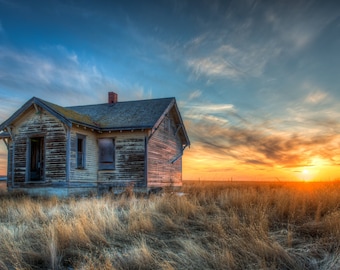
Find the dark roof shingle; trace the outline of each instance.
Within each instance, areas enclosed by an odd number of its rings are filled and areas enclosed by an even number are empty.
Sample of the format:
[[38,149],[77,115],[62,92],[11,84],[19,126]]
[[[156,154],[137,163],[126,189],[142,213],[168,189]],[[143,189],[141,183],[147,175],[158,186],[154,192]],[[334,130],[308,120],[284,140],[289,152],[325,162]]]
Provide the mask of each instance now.
[[155,99],[135,101],[118,102],[111,104],[104,104],[80,106],[65,107],[65,109],[87,117],[85,119],[87,123],[89,118],[97,127],[104,129],[115,129],[148,128],[152,128],[165,111],[170,106],[175,102],[175,98],[164,98],[160,99]]

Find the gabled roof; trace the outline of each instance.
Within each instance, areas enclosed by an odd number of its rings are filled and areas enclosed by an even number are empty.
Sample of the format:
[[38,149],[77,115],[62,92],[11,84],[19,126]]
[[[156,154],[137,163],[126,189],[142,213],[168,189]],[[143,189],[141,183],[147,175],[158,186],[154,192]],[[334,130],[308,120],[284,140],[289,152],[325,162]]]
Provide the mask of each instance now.
[[69,109],[83,115],[87,115],[96,123],[99,128],[106,130],[142,129],[153,128],[153,127],[157,121],[168,108],[170,104],[172,106],[175,102],[175,98],[164,98],[162,99],[154,99],[135,101],[118,102],[111,104],[105,104],[81,106],[67,107]]
[[72,126],[72,124],[78,124],[99,131],[131,130],[134,129],[151,129],[155,131],[163,118],[173,109],[176,114],[176,123],[180,130],[180,136],[184,145],[191,145],[184,127],[183,122],[178,109],[175,98],[167,98],[143,100],[100,104],[80,106],[64,107],[33,97],[28,101],[6,121],[0,125],[0,131],[6,128],[29,108],[32,106],[39,106],[58,118],[62,122],[68,126]]

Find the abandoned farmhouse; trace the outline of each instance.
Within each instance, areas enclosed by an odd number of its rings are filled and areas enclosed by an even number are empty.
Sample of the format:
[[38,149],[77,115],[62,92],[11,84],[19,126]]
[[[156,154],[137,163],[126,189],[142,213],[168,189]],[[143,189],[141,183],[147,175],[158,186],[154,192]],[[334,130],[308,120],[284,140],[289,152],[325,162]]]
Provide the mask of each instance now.
[[29,100],[10,117],[0,125],[0,137],[8,148],[7,187],[9,191],[17,190],[24,191],[30,194],[66,196],[92,192],[102,192],[106,191],[119,192],[128,186],[133,185],[134,189],[146,192],[154,188],[170,186],[175,187],[182,185],[182,158],[184,149],[190,144],[175,98],[167,98],[118,102],[118,95],[113,92],[108,92],[108,103],[92,105],[64,107],[34,97]]

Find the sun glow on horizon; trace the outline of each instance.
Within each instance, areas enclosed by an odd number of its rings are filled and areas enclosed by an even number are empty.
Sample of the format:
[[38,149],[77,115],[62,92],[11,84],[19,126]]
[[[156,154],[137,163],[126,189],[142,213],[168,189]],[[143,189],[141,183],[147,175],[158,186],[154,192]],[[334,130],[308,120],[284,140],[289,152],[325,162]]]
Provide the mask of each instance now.
[[306,181],[311,181],[313,177],[311,173],[310,173],[308,169],[304,169],[302,170],[303,180]]
[[212,151],[208,151],[198,145],[194,145],[190,150],[185,153],[183,161],[183,180],[220,181],[266,181],[293,182],[297,181],[302,182],[321,182],[334,181],[339,179],[340,167],[324,158],[317,156],[311,157],[307,160],[299,160],[300,163],[304,163],[303,167],[296,163],[296,166],[287,167],[280,164],[262,164],[260,159],[258,163],[254,162],[247,164],[241,160],[229,156],[222,152]]

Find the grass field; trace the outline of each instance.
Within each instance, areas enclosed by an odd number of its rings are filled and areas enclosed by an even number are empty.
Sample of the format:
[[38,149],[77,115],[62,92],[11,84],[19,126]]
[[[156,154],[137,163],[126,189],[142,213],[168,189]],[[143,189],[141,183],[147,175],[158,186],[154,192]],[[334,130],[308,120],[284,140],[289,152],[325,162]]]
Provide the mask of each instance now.
[[166,192],[162,195],[156,195],[148,198],[135,196],[129,191],[118,197],[109,195],[98,198],[71,198],[66,200],[37,198],[30,198],[21,194],[9,194],[0,190],[0,269],[246,269],[340,269],[340,182],[336,183],[234,183],[186,184],[181,195]]

